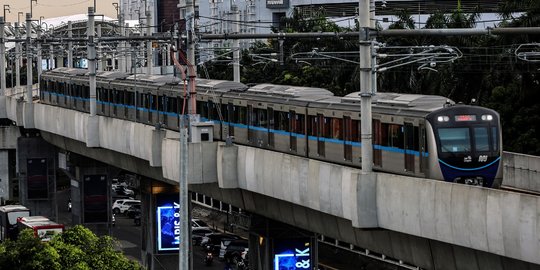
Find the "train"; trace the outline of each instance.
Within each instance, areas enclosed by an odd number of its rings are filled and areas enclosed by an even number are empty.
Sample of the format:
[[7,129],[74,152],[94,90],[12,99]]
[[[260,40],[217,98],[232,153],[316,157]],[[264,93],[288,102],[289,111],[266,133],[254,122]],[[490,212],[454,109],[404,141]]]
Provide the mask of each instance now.
[[[360,97],[358,91],[340,98],[324,88],[263,84],[249,86],[238,82],[197,78],[195,82],[197,92],[194,106],[202,121],[212,121],[215,140],[231,140],[235,143],[353,167],[361,168],[361,132]],[[499,115],[495,110],[478,106],[456,103],[442,96],[377,92],[372,98],[373,169],[377,171],[492,188],[500,187],[502,180],[502,135]],[[113,117],[174,130],[180,129],[186,108],[185,81],[170,75],[131,74],[115,71],[101,71],[96,74],[96,99],[98,115]],[[39,102],[89,113],[90,94],[88,70],[63,67],[44,72],[40,79]]]

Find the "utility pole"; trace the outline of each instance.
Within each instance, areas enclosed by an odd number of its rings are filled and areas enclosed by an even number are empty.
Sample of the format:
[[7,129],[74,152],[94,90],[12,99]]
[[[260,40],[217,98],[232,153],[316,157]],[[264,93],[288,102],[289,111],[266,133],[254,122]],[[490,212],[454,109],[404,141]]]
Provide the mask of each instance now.
[[30,13],[26,13],[26,56],[27,64],[26,62],[27,78],[27,86],[26,99],[29,104],[33,103],[32,102],[33,92],[32,94],[33,76],[32,67],[33,63],[32,54],[31,49],[32,51],[31,40],[31,24],[32,18]]
[[[233,43],[233,72],[234,82],[240,82],[240,51],[239,40],[234,38]],[[233,32],[237,34],[240,33],[240,17],[239,13],[238,6],[231,1],[231,11],[233,15],[233,18],[232,23],[234,27],[232,28],[234,28]]]
[[371,25],[370,10],[370,0],[359,0],[359,12],[358,17],[360,37],[359,51],[360,55],[360,86],[361,108],[361,144],[362,142],[361,153],[362,160],[361,164],[363,173],[371,173],[373,165],[372,132],[372,110],[371,106],[372,90],[372,46],[370,34]]
[[97,67],[96,70],[99,71],[103,71],[104,69],[104,64],[101,48],[99,40],[101,37],[102,33],[101,24],[98,24],[97,27],[97,35],[98,39],[97,46],[97,51],[96,58],[101,60],[99,61],[96,60]]
[[5,53],[5,31],[4,33],[5,20],[4,22],[5,17],[0,17],[0,77],[1,75],[0,82],[0,96],[4,96],[5,95],[6,87],[6,74]]

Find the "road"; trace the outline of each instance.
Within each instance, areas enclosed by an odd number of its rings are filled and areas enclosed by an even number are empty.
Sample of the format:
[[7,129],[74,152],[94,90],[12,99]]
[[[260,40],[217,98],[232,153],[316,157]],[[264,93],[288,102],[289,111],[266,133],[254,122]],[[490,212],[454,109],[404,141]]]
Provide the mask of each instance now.
[[[141,231],[141,227],[135,225],[132,219],[120,214],[121,215],[116,215],[116,224],[111,231],[111,236],[115,238],[118,242],[118,247],[129,259],[141,262],[141,242],[142,236]],[[198,246],[193,246],[193,269],[224,270],[224,264],[215,257],[211,266],[205,266],[203,260],[206,253]],[[70,190],[66,189],[57,192],[57,198],[59,213],[59,222],[62,223],[68,227],[71,225],[71,213],[68,211],[67,206]]]

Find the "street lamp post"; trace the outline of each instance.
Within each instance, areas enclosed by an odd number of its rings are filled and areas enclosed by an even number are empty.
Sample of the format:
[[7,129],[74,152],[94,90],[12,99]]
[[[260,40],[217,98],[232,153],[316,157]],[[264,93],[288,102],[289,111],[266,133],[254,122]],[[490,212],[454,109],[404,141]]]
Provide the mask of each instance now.
[[37,0],[30,0],[30,18],[32,18],[33,14],[32,9],[33,11],[32,6],[32,2],[35,2],[37,5]]

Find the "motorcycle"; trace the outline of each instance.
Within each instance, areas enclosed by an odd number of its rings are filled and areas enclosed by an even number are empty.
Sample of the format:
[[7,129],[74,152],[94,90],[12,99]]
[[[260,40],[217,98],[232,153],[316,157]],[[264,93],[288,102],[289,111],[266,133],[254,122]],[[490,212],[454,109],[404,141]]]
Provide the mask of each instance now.
[[208,266],[212,265],[213,259],[213,254],[210,252],[209,251],[204,259],[204,262],[206,266]]
[[134,217],[134,222],[135,226],[140,226],[141,224],[141,216],[140,214],[136,214]]

